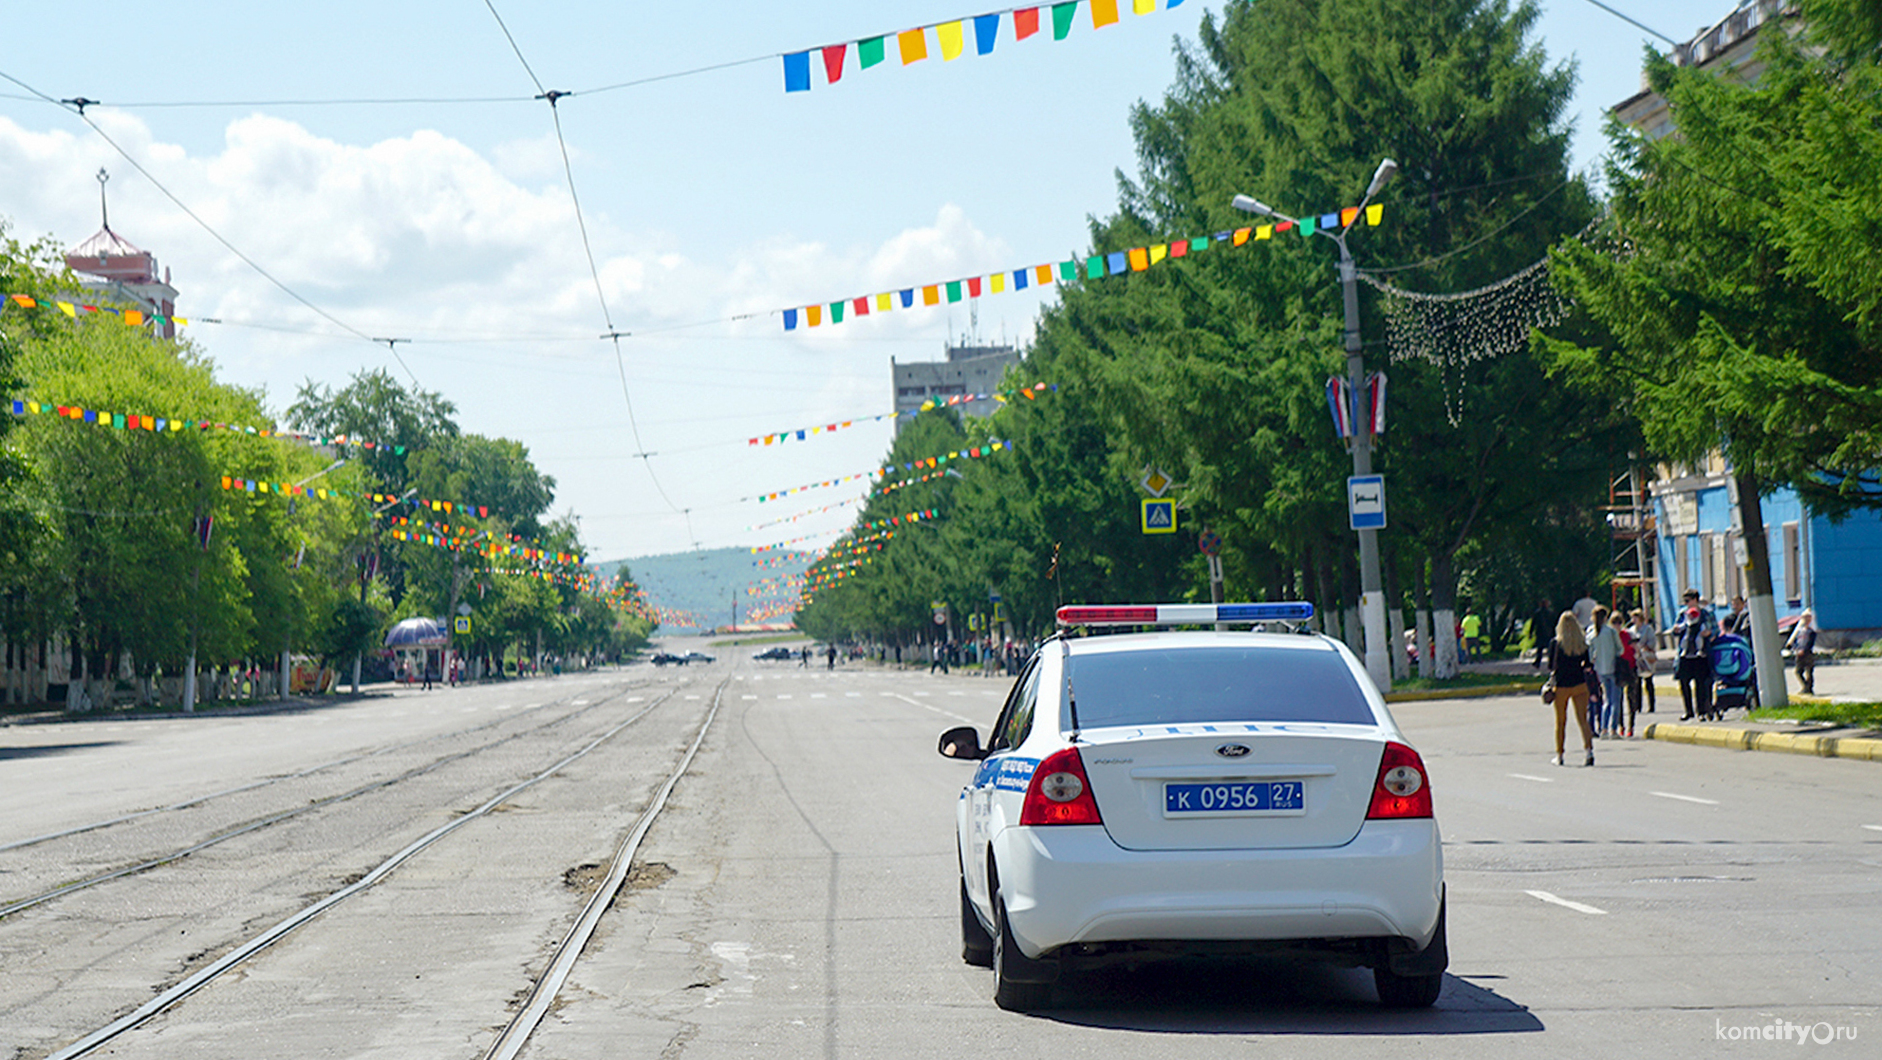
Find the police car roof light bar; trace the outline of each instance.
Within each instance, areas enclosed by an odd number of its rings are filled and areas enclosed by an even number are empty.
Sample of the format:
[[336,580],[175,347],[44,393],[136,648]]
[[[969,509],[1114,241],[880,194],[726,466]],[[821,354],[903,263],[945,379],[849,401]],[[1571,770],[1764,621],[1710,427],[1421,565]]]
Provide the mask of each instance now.
[[1314,607],[1310,602],[1277,602],[1271,603],[1118,605],[1070,605],[1059,608],[1056,614],[1058,626],[1106,626],[1183,625],[1227,623],[1303,622],[1314,617]]

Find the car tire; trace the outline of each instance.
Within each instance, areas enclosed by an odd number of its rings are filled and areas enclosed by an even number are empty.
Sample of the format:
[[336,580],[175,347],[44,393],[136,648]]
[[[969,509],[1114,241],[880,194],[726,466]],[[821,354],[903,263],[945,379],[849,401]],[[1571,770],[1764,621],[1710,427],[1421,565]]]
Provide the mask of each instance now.
[[1420,975],[1402,975],[1382,967],[1374,969],[1375,985],[1381,1004],[1387,1007],[1404,1009],[1425,1008],[1432,1006],[1441,994],[1443,973]]
[[1020,960],[1024,959],[1012,937],[1004,901],[996,888],[993,895],[997,934],[993,941],[993,968],[995,979],[994,1003],[1004,1010],[1025,1013],[1046,1007],[1050,1001],[1051,987],[1050,983],[1020,982],[1008,977],[1009,969]]
[[993,967],[994,962],[994,939],[984,926],[969,899],[963,878],[960,887],[962,958],[969,965],[985,968]]

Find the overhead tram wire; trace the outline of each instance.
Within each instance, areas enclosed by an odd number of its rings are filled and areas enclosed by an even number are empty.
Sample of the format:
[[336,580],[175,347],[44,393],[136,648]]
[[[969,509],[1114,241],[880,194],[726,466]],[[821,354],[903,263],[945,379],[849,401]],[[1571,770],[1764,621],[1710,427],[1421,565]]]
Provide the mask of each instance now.
[[690,518],[690,511],[675,504],[665,490],[653,468],[645,445],[640,436],[619,340],[625,335],[614,324],[598,269],[572,169],[572,165],[559,115],[558,100],[572,93],[558,90],[548,90],[536,74],[491,0],[485,0],[486,5],[524,69],[540,93],[537,98],[548,102],[585,255],[607,331],[602,337],[612,342],[630,428],[637,452],[657,492],[673,511],[684,516],[690,538],[697,545]]
[[[47,102],[73,113],[91,129],[174,205],[232,254],[281,291],[330,322],[362,340],[377,344],[381,342],[322,308],[279,279],[238,248],[179,198],[85,113],[85,108],[97,104],[80,96],[71,100],[58,100],[1,70],[0,77],[32,93]],[[389,343],[387,350],[418,386],[417,377]]]

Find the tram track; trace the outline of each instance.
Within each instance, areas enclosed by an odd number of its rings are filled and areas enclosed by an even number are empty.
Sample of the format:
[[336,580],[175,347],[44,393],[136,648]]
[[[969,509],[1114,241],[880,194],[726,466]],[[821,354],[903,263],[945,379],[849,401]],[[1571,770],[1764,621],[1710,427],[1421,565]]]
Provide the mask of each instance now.
[[[452,818],[409,843],[349,883],[227,949],[213,961],[121,1016],[48,1055],[54,1058],[83,1057],[173,1006],[246,962],[298,928],[337,905],[384,882],[404,862],[471,823],[482,820],[521,793],[566,769],[696,685],[690,683],[669,689],[625,718],[585,738],[579,748],[480,802],[474,809],[448,810]],[[712,706],[674,771],[641,815],[641,821],[615,860],[624,879],[628,860],[702,742],[721,701],[726,682],[721,680],[713,695]],[[605,884],[597,894],[608,894],[608,900],[592,901],[577,922],[576,931],[597,919],[620,884],[611,872],[612,886]],[[578,955],[582,942],[565,941],[558,951]],[[590,710],[619,700],[619,694],[590,705]],[[572,714],[529,731],[535,732],[577,714]],[[462,759],[475,750],[447,756],[449,760]],[[445,759],[429,764],[427,771],[445,763]],[[556,962],[551,962],[550,974],[555,972]]]
[[[564,724],[600,709],[619,695],[643,686],[630,685],[617,695],[584,704],[576,693],[568,698],[577,709],[467,749],[443,755],[389,776],[217,829],[200,839],[156,853],[137,857],[124,864],[17,899],[0,902],[0,921],[27,909],[108,882],[158,868],[235,839],[425,775],[437,769]],[[229,788],[168,805],[10,843],[1,852],[73,838],[123,824],[148,821],[159,814],[197,808],[215,800],[249,792],[396,752],[464,737],[513,722],[529,715],[519,713],[467,728],[430,735],[326,762],[314,767]],[[559,700],[527,708],[532,713],[562,705]]]

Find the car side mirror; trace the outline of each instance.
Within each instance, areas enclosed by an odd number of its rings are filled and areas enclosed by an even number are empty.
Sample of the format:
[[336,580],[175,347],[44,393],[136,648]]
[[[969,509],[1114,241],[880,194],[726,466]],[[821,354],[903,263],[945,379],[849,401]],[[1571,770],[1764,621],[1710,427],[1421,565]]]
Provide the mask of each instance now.
[[985,759],[987,753],[980,745],[977,732],[973,727],[963,726],[944,731],[939,740],[938,751],[942,756],[956,759],[971,760]]

